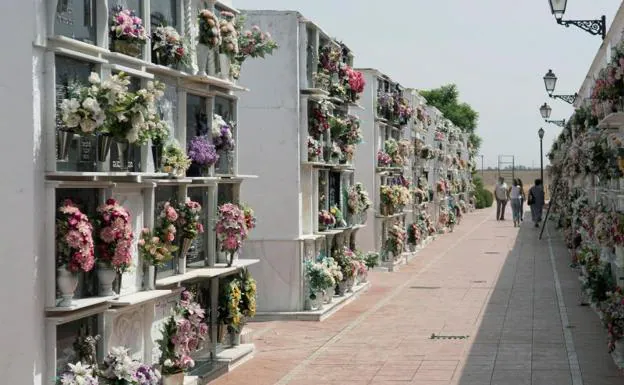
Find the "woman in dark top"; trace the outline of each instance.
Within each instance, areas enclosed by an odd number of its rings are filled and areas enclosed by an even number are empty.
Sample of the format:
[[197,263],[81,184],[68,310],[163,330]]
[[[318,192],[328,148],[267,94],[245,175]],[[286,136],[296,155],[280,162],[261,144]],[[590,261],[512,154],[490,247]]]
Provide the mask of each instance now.
[[542,217],[543,208],[545,203],[545,197],[542,182],[540,179],[537,179],[534,186],[529,190],[529,194],[528,203],[530,205],[533,222],[535,223],[535,227],[539,227]]

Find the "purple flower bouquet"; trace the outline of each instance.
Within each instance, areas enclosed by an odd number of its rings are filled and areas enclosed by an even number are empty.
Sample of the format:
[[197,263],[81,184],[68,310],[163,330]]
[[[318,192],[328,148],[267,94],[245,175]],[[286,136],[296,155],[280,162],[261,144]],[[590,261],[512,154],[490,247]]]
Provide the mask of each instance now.
[[199,136],[192,138],[188,145],[187,154],[193,163],[191,169],[189,169],[189,174],[201,174],[203,170],[205,172],[219,160],[219,156],[214,145],[209,142],[205,137]]

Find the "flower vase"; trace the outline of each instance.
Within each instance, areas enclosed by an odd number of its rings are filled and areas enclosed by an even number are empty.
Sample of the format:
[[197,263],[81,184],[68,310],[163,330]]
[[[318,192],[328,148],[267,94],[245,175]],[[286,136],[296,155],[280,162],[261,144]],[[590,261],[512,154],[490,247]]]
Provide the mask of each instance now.
[[620,340],[619,340],[615,342],[614,351],[611,353],[614,360],[620,367],[624,364],[624,343]]
[[226,80],[230,80],[230,71],[231,61],[230,57],[226,54],[219,53],[218,57],[219,61],[219,77],[222,79]]
[[330,304],[333,302],[334,290],[326,289],[324,293],[324,301],[326,304]]
[[211,49],[207,45],[201,44],[197,44],[196,49],[197,60],[198,70],[197,75],[202,76],[206,76],[208,75],[206,71],[208,63],[208,57],[210,53]]
[[127,171],[128,169],[130,150],[130,145],[128,141],[125,140],[116,142],[117,146],[117,152],[119,163],[119,168],[123,171]]
[[238,252],[236,251],[229,251],[225,253],[225,255],[227,267],[231,267],[232,266],[234,262],[238,260]]
[[76,288],[78,284],[78,277],[67,269],[66,266],[64,266],[57,269],[57,286],[62,298],[61,302],[56,306],[61,307],[70,307],[73,303],[73,299]]
[[346,282],[347,284],[347,292],[353,292],[353,288],[355,285],[355,275],[354,277],[348,278]]
[[337,295],[340,296],[344,296],[347,290],[348,285],[347,284],[346,280],[341,280],[337,285]]
[[181,243],[180,252],[178,256],[177,266],[177,270],[178,274],[185,274],[186,272],[186,258],[187,254],[191,247],[192,243],[192,239],[187,238],[183,238]]
[[364,211],[359,214],[360,220],[360,224],[365,224],[367,220],[367,211]]
[[156,266],[152,265],[146,265],[144,269],[143,282],[143,287],[145,291],[155,290],[156,284],[155,285],[156,280],[157,272]]
[[230,335],[230,342],[231,346],[239,346],[241,342],[241,332],[239,331],[235,331],[237,332],[230,332],[229,337]]
[[184,383],[184,371],[179,373],[163,375],[162,376],[162,385],[183,385]]
[[124,54],[125,55],[133,57],[137,57],[141,56],[142,47],[139,43],[123,40],[114,39],[112,42],[112,51]]
[[116,294],[113,289],[113,283],[117,275],[116,271],[112,268],[102,264],[98,264],[97,270],[97,274],[99,285],[99,296],[113,296]]
[[69,156],[69,150],[74,136],[73,132],[66,130],[57,130],[57,150],[58,148],[57,160],[62,161],[67,161]]
[[161,167],[161,163],[162,157],[163,147],[161,143],[152,143],[151,150],[154,166],[154,170],[155,172],[159,172]]
[[112,136],[106,133],[102,133],[97,135],[97,160],[100,162],[105,162],[107,159],[109,154],[112,141]]

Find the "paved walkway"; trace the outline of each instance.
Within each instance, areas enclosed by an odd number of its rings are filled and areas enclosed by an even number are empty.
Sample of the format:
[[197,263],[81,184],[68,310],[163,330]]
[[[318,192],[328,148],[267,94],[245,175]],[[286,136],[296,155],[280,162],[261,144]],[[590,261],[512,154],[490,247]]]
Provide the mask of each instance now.
[[[322,323],[302,322],[253,323],[257,352],[254,358],[218,380],[213,384],[260,385],[354,385],[409,384],[448,385],[607,385],[624,383],[624,376],[619,374],[606,350],[606,334],[593,310],[578,305],[579,286],[576,273],[568,267],[569,258],[559,234],[552,231],[552,239],[537,240],[537,231],[527,220],[520,229],[515,229],[511,221],[497,222],[491,209],[467,215],[454,233],[440,237],[397,273],[375,273],[371,275],[372,288],[359,299]],[[434,335],[459,339],[430,338]]]

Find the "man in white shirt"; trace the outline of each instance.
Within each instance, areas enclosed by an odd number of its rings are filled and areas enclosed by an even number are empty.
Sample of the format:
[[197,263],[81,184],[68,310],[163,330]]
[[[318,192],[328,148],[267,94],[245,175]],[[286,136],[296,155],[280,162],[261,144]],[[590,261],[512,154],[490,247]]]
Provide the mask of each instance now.
[[504,220],[505,209],[509,196],[508,186],[504,181],[504,177],[499,177],[499,181],[496,186],[494,192],[495,198],[497,202],[497,220]]

